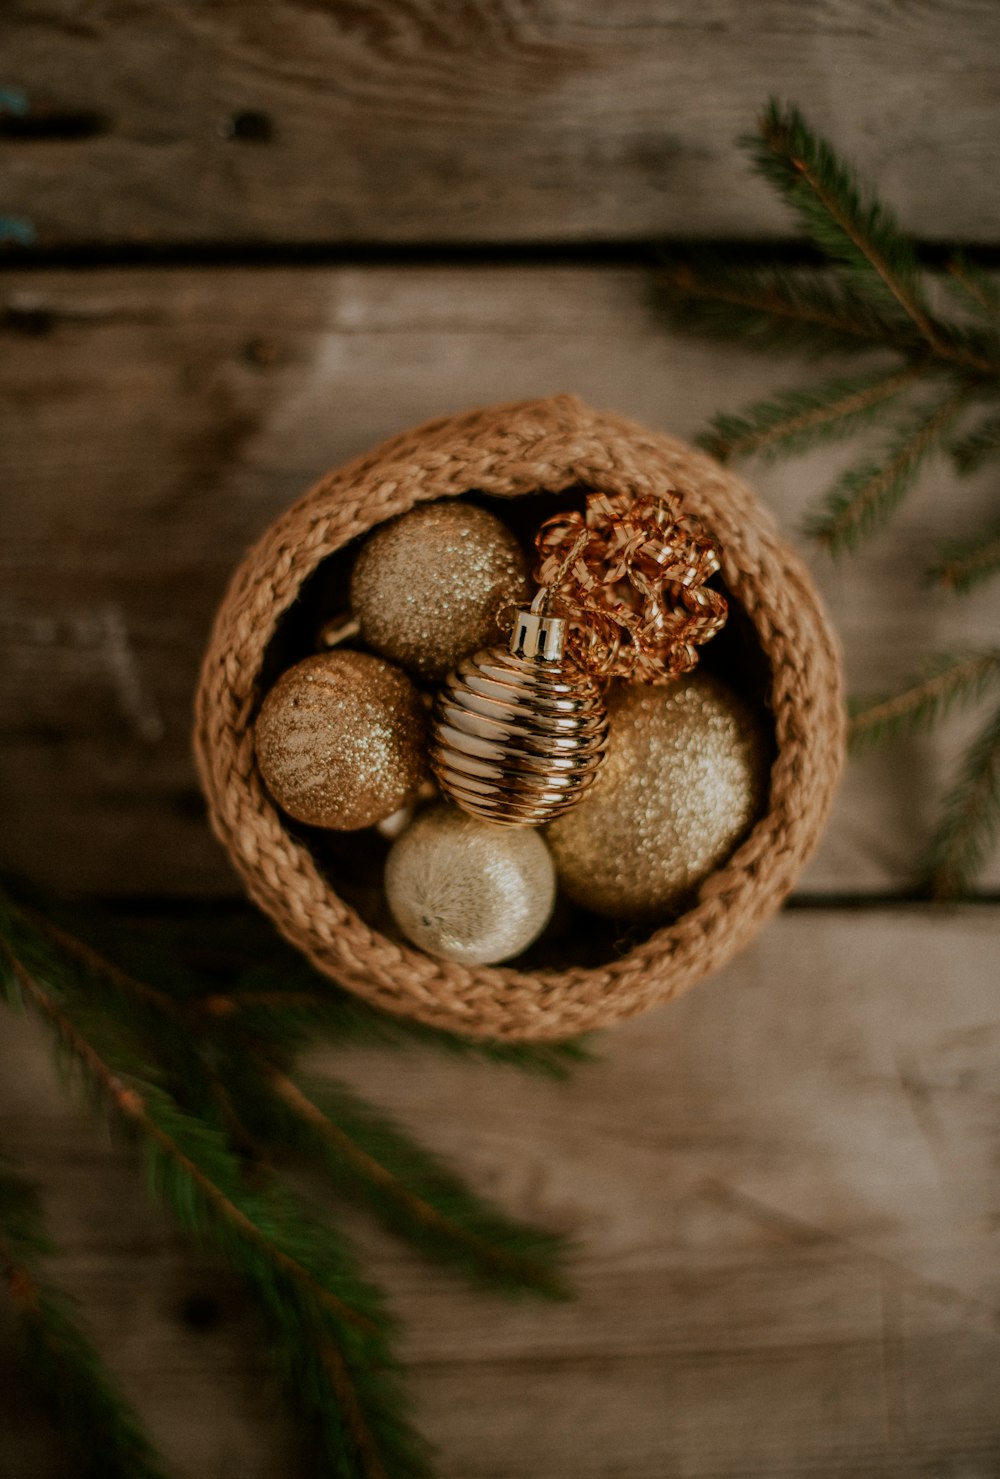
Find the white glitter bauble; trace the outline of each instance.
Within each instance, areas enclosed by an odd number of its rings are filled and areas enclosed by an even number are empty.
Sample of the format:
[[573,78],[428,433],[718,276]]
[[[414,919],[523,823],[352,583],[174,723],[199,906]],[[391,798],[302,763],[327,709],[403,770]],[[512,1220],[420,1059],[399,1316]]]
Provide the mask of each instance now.
[[525,828],[506,828],[475,819],[449,806],[437,806],[421,814],[391,848],[386,866],[385,885],[390,909],[401,931],[412,943],[432,956],[469,965],[496,963],[521,953],[540,934],[551,914],[555,896],[555,872],[552,858],[539,832]]

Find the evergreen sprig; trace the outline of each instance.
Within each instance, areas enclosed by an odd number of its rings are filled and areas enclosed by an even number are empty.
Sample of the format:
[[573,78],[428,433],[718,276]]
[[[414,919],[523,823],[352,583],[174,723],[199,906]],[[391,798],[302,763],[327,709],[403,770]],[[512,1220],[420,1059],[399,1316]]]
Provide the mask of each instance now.
[[846,283],[831,281],[829,273],[800,269],[793,272],[780,265],[746,265],[724,253],[703,251],[695,263],[666,254],[655,285],[677,328],[727,342],[739,337],[754,348],[777,353],[798,352],[815,358],[832,353],[851,355],[867,352],[893,341],[897,332],[906,338],[909,348],[918,353],[925,347],[915,328],[904,321],[898,324]]
[[917,367],[894,365],[888,369],[860,372],[850,376],[837,375],[814,387],[784,392],[751,405],[740,414],[716,416],[712,431],[702,438],[702,445],[722,461],[752,455],[772,458],[783,453],[802,452],[831,436],[846,436],[859,427],[876,420],[888,402],[912,386],[922,373]]
[[193,1012],[292,1049],[320,1040],[340,1046],[407,1048],[428,1046],[453,1057],[470,1058],[516,1069],[537,1076],[564,1082],[578,1066],[594,1061],[594,1053],[584,1037],[557,1042],[526,1043],[465,1038],[372,1008],[360,1000],[316,983],[315,975],[307,980],[301,966],[292,965],[287,978],[275,979],[273,972],[264,981],[256,971],[232,990],[209,992],[191,1004]]
[[928,729],[953,709],[975,703],[994,686],[1000,687],[1000,649],[983,651],[967,651],[938,654],[927,661],[922,671],[899,688],[869,699],[852,701],[849,733],[852,750],[860,751]]
[[961,593],[967,592],[997,573],[1000,568],[1000,522],[991,522],[987,527],[964,539],[946,541],[939,548],[936,560],[929,568],[927,574],[930,581]]
[[897,429],[875,457],[863,461],[843,474],[827,496],[824,503],[807,522],[807,530],[834,553],[853,549],[869,534],[887,520],[916,482],[925,462],[940,446],[945,435],[964,407],[965,393],[959,392],[940,396],[919,406]]
[[955,252],[948,263],[946,283],[959,304],[977,316],[981,315],[1000,324],[1000,289],[991,277],[969,261],[961,252]]
[[954,898],[967,892],[996,838],[1000,813],[1000,711],[1000,707],[989,717],[964,756],[956,780],[945,797],[939,820],[923,859],[921,872],[933,897],[940,899]]
[[[238,1008],[239,977],[222,998],[207,980],[199,991],[188,978],[175,996],[122,968],[63,928],[0,895],[0,994],[34,1012],[51,1031],[62,1061],[83,1080],[93,1100],[141,1148],[151,1192],[173,1215],[184,1232],[242,1278],[260,1313],[271,1359],[313,1435],[311,1474],[347,1479],[421,1479],[430,1472],[427,1448],[410,1424],[401,1374],[393,1352],[394,1327],[377,1290],[362,1277],[347,1242],[330,1221],[307,1208],[278,1173],[293,1152],[324,1171],[338,1189],[363,1198],[388,1223],[423,1249],[498,1287],[552,1295],[564,1292],[563,1241],[513,1221],[475,1195],[454,1173],[355,1095],[336,1083],[303,1084],[294,1068],[294,1046],[302,1046],[304,1027],[296,1007],[285,1032],[271,1030],[282,1017],[280,983],[268,982],[270,1003],[263,1031]],[[76,1409],[74,1430],[81,1439],[95,1434],[87,1412]]]
[[813,242],[830,260],[841,263],[857,292],[888,314],[890,324],[903,313],[933,349],[942,342],[924,296],[916,254],[911,242],[904,236],[890,211],[873,192],[861,186],[853,172],[839,159],[832,147],[811,130],[798,110],[771,100],[760,121],[759,132],[746,140],[759,173],[776,187],[790,205]]
[[44,1267],[56,1251],[47,1230],[39,1192],[4,1159],[0,1157],[0,1280],[15,1314],[26,1369],[57,1426],[68,1436],[74,1449],[74,1473],[85,1479],[164,1479],[165,1468],[132,1405],[124,1398],[83,1324],[73,1299],[47,1279]]
[[250,1097],[245,1109],[249,1124],[272,1144],[319,1159],[345,1193],[361,1196],[383,1221],[436,1258],[458,1265],[480,1282],[504,1286],[515,1292],[530,1290],[553,1297],[565,1297],[567,1290],[559,1259],[566,1250],[562,1238],[513,1222],[467,1187],[441,1160],[415,1143],[400,1127],[373,1109],[343,1085],[331,1080],[307,1085],[274,1068],[265,1068],[262,1076],[272,1092],[261,1093],[262,1083],[250,1083]]
[[[878,354],[878,363],[770,395],[739,412],[717,415],[699,441],[722,460],[753,455],[773,457],[795,453],[872,426],[887,428],[880,449],[849,467],[806,521],[807,531],[834,554],[855,549],[889,520],[929,464],[948,456],[961,475],[1000,458],[1000,414],[987,403],[1000,397],[1000,290],[994,280],[957,251],[950,254],[941,292],[933,292],[914,243],[904,234],[889,208],[809,125],[796,107],[771,101],[747,143],[757,172],[778,190],[826,266],[789,270],[778,263],[725,257],[668,260],[658,278],[659,291],[676,328],[761,349],[815,356]],[[938,894],[969,889],[1000,816],[989,724],[964,758],[927,855],[925,882]],[[938,719],[956,702],[972,702],[984,695],[996,678],[996,654],[956,654],[932,659],[923,673],[896,692],[852,708],[855,745],[887,741]],[[1000,526],[994,520],[972,535],[942,542],[926,573],[931,582],[962,593],[1000,571]],[[954,312],[939,310],[950,298]]]
[[1000,457],[1000,414],[987,416],[974,428],[952,444],[951,453],[959,473],[973,473],[990,460]]

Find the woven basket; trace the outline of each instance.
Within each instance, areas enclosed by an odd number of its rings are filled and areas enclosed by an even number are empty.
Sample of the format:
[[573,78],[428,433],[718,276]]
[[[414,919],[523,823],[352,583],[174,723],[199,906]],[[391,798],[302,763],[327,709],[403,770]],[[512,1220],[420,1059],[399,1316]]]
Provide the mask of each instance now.
[[[322,973],[381,1008],[465,1035],[501,1039],[557,1039],[634,1015],[678,995],[729,959],[780,905],[818,839],[841,767],[844,743],[842,684],[837,647],[812,582],[799,559],[780,539],[771,518],[741,481],[698,450],[626,420],[593,411],[570,396],[482,409],[411,429],[324,478],[273,525],[238,568],[216,618],[197,693],[195,750],[212,824],[255,901]],[[309,576],[357,536],[419,502],[473,492],[503,498],[580,488],[633,493],[652,491],[674,481],[719,542],[726,591],[748,619],[766,664],[766,701],[774,723],[775,753],[767,811],[726,865],[705,880],[691,909],[617,959],[593,966],[532,972],[502,967],[469,968],[431,958],[375,930],[337,895],[305,842],[294,836],[264,790],[254,762],[253,723],[264,685],[270,644]]]

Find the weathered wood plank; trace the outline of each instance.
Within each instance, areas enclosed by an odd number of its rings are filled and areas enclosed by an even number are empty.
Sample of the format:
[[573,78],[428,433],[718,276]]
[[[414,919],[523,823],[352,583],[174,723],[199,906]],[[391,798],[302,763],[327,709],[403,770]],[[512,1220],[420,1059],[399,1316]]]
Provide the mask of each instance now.
[[770,94],[802,101],[815,121],[882,186],[908,226],[923,237],[994,241],[1000,237],[1000,207],[989,188],[1000,108],[994,60],[1000,47],[1000,14],[989,0],[898,6],[882,0],[824,0],[805,9],[791,0],[744,6],[733,0],[681,6],[630,0],[609,7],[596,0],[481,0],[458,7],[362,0],[321,5],[305,0],[262,6],[141,0],[124,26],[114,6],[18,5],[5,19],[2,135],[4,236],[44,246],[72,243],[609,240],[661,236],[771,237],[789,233],[787,218],[761,184],[752,182],[736,144]]
[[[511,1210],[571,1232],[579,1242],[579,1298],[565,1308],[511,1304],[463,1288],[351,1214],[357,1239],[403,1320],[420,1421],[440,1449],[442,1479],[510,1479],[530,1472],[551,1479],[663,1479],[740,1479],[947,1474],[993,1479],[1000,1456],[995,1376],[1000,1350],[1000,1193],[997,1186],[1000,910],[984,907],[949,912],[791,913],[774,922],[740,961],[681,1001],[606,1035],[603,1061],[562,1086],[421,1053],[315,1055],[318,1071],[335,1070],[419,1131]],[[256,1358],[253,1328],[236,1289],[185,1252],[137,1192],[128,1156],[104,1146],[56,1088],[43,1039],[29,1025],[4,1018],[0,1137],[47,1184],[69,1284],[79,1291],[105,1347],[173,1458],[179,1479],[238,1472],[259,1479],[289,1479],[294,1436]],[[20,1380],[0,1380],[0,1473],[13,1479],[54,1479],[56,1445],[25,1401]]]
[[[190,700],[213,608],[243,548],[322,471],[408,424],[473,404],[569,390],[683,435],[694,433],[712,413],[813,371],[674,337],[659,322],[642,272],[551,269],[425,269],[13,274],[1,283],[7,353],[0,368],[3,414],[0,633],[0,798],[6,859],[43,884],[108,894],[225,893],[236,885],[203,823],[188,748]],[[893,525],[859,557],[836,564],[808,552],[845,644],[852,687],[876,688],[899,677],[929,648],[996,640],[997,603],[990,590],[962,599],[926,590],[919,576],[938,538],[969,530],[994,507],[993,474],[963,484],[960,502],[944,468],[933,468]],[[885,889],[906,880],[928,826],[931,804],[963,732],[961,725],[936,739],[852,766],[825,846],[803,883],[810,890]],[[791,535],[845,453],[838,449],[753,473]]]

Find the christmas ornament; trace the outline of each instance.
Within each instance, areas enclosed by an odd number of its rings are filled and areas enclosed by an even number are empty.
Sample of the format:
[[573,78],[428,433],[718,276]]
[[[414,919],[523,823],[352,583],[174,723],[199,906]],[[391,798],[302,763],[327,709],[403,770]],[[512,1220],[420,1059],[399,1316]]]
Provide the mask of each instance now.
[[521,952],[539,935],[550,917],[555,897],[555,872],[551,856],[540,834],[530,830],[500,829],[441,804],[421,814],[394,844],[387,859],[385,881],[389,906],[401,931],[412,943],[433,956],[466,964],[486,964],[505,960]]
[[270,793],[279,806],[298,821],[335,830],[355,830],[381,821],[413,800],[426,774],[426,713],[420,693],[403,671],[376,657],[352,651],[336,651],[309,656],[282,675],[265,699],[255,725],[256,764]]
[[438,680],[467,655],[499,638],[498,616],[501,608],[528,598],[527,561],[514,535],[495,516],[473,505],[447,500],[419,506],[379,529],[366,541],[356,560],[351,581],[351,604],[367,645],[426,679]]
[[604,753],[607,734],[606,711],[596,683],[565,651],[566,620],[548,613],[549,594],[541,591],[531,606],[518,611],[509,645],[487,648],[461,663],[438,694],[432,726],[431,764],[443,792],[464,810],[491,822],[519,826],[536,826],[553,819],[575,804],[593,782]]
[[679,680],[671,689],[634,685],[617,687],[609,700],[610,730],[606,760],[595,786],[574,810],[554,823],[547,832],[562,889],[573,901],[610,917],[652,918],[684,906],[698,884],[731,853],[762,807],[767,787],[768,745],[762,727],[748,706],[715,678],[703,675]]
[[719,632],[726,619],[726,598],[704,584],[720,568],[716,548],[698,520],[684,512],[680,492],[672,487],[652,495],[589,493],[584,514],[572,509],[545,521],[535,539],[540,561],[535,572],[537,582],[558,597],[558,609],[570,619],[568,646],[581,663],[601,678],[618,677],[661,685],[696,667],[697,648]]

